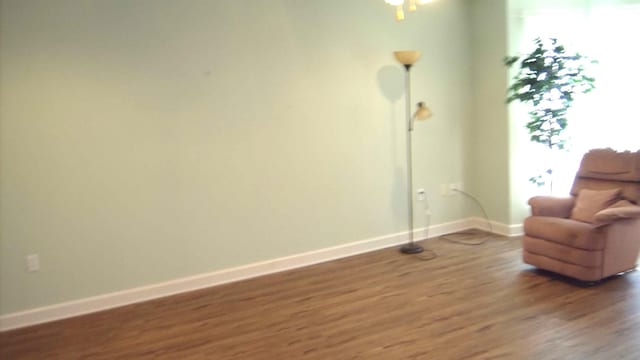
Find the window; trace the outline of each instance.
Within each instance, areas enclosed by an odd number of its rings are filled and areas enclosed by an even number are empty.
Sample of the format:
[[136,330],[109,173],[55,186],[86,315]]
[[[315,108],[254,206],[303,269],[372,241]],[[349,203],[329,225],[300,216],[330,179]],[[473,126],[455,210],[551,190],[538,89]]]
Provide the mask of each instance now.
[[[553,194],[567,194],[572,182],[581,157],[588,149],[609,147],[619,150],[640,150],[640,107],[640,48],[637,44],[640,37],[640,4],[626,5],[578,5],[574,8],[535,10],[524,10],[523,15],[520,19],[522,26],[518,52],[524,53],[530,50],[536,37],[555,37],[571,51],[576,51],[600,62],[590,70],[596,79],[596,90],[591,93],[578,97],[568,115],[569,121],[567,132],[570,138],[568,145],[569,152],[560,156],[539,156],[544,150],[534,144],[527,145],[527,152],[531,154],[532,176],[538,169],[543,169],[549,166],[551,161],[555,170]],[[547,164],[535,164],[536,160]]]

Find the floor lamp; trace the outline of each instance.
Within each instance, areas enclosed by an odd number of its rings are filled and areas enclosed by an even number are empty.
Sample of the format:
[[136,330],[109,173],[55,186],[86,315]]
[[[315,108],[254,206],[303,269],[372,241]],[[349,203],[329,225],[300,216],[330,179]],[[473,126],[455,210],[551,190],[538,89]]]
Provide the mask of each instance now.
[[416,112],[411,114],[411,93],[410,70],[420,56],[420,52],[416,51],[396,51],[394,54],[395,59],[405,67],[405,79],[406,91],[405,95],[406,101],[406,125],[407,131],[406,135],[407,157],[407,184],[408,206],[408,217],[409,239],[408,243],[400,248],[400,252],[406,254],[415,254],[424,251],[423,247],[414,242],[413,205],[414,194],[413,193],[413,176],[412,145],[412,135],[414,124],[414,120],[424,120],[431,117],[432,113],[424,102],[418,102]]

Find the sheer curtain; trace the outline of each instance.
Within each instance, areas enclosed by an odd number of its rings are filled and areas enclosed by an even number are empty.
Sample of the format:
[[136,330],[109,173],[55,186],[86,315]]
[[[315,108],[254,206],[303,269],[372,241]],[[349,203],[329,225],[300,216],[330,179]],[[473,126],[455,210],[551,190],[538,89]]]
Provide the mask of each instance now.
[[533,159],[548,163],[536,165],[542,168],[552,161],[555,169],[553,194],[567,194],[582,156],[588,149],[610,147],[619,150],[640,150],[640,112],[638,111],[640,90],[640,45],[640,4],[601,4],[605,1],[594,1],[587,4],[564,9],[524,11],[522,22],[523,26],[520,47],[521,53],[532,49],[533,40],[537,37],[555,37],[571,51],[576,51],[599,62],[589,69],[596,79],[596,91],[577,98],[569,115],[569,125],[566,132],[570,135],[569,153],[551,156],[538,156],[546,150],[532,145],[528,151]]

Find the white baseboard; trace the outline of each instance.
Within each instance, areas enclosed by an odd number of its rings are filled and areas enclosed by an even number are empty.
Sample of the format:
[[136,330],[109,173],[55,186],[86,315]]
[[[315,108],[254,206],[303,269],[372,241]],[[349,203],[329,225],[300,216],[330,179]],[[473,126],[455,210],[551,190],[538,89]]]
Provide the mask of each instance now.
[[[342,258],[402,244],[407,240],[407,232],[403,232],[354,242],[318,250],[217,271],[150,285],[62,303],[9,314],[0,317],[0,331],[4,331],[76,316],[195,290],[269,274]],[[489,230],[485,220],[477,218],[471,218],[432,226],[428,229],[415,229],[414,234],[414,239],[424,239],[473,228],[477,228]],[[518,225],[508,225],[496,223],[492,223],[493,232],[503,235],[511,236],[520,231]]]
[[480,230],[490,231],[497,234],[509,237],[520,236],[524,234],[523,226],[522,224],[508,225],[492,221],[487,222],[487,220],[482,218],[474,217],[467,220],[471,223],[470,224],[469,228],[482,229]]

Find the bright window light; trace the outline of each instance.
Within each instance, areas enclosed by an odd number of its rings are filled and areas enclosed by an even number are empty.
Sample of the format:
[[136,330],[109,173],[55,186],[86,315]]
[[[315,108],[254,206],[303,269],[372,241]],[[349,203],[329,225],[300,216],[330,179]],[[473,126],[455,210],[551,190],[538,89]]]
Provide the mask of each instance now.
[[[618,150],[640,150],[640,142],[637,137],[640,132],[640,114],[637,109],[638,84],[640,84],[640,74],[637,70],[637,61],[640,57],[640,47],[636,46],[640,33],[640,5],[611,5],[607,6],[585,5],[571,9],[525,12],[521,20],[523,25],[519,53],[527,53],[531,48],[535,37],[554,37],[569,48],[598,61],[597,65],[590,69],[590,73],[596,78],[596,88],[593,92],[577,97],[573,108],[568,112],[569,125],[566,132],[569,136],[568,153],[546,157],[539,154],[545,150],[533,144],[527,144],[529,156],[527,160],[533,167],[546,168],[553,161],[555,170],[553,189],[556,194],[567,194],[582,156],[588,149],[609,147]],[[523,125],[522,131],[527,132]],[[518,118],[519,123],[524,119]]]

